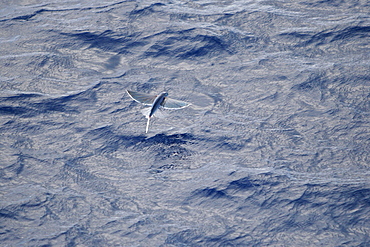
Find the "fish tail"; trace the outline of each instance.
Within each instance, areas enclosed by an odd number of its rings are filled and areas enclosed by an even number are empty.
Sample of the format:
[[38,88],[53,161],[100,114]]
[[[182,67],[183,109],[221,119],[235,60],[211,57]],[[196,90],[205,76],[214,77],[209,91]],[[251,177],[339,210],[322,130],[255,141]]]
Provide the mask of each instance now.
[[150,121],[150,117],[148,117],[148,119],[146,129],[146,133],[148,133]]

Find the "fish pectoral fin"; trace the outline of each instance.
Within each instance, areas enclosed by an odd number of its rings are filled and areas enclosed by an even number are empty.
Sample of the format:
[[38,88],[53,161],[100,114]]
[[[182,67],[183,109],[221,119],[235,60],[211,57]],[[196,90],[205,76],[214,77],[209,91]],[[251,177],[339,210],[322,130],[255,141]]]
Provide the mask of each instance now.
[[157,96],[158,95],[153,95],[142,93],[132,91],[128,90],[126,90],[129,96],[134,100],[139,103],[141,103],[147,105],[152,105]]
[[160,107],[155,113],[154,115],[158,118],[161,118],[162,119],[167,117],[168,115],[168,114],[163,107]]
[[181,109],[190,106],[191,104],[184,101],[177,100],[166,97],[162,104],[161,104],[164,109]]
[[149,118],[149,113],[150,115],[151,108],[149,107],[150,108],[145,108],[141,110],[141,113],[147,118]]

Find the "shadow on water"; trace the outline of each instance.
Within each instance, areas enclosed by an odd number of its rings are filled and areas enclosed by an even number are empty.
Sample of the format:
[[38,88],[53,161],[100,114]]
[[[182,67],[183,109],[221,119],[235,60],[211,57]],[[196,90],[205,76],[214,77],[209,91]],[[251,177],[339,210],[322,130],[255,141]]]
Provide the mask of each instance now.
[[121,135],[116,133],[115,129],[111,126],[105,126],[100,128],[89,131],[85,136],[93,140],[98,140],[103,141],[103,145],[100,151],[106,153],[114,152],[123,147],[128,148],[132,148],[135,150],[142,150],[143,148],[157,146],[159,145],[164,146],[171,146],[185,144],[190,141],[195,141],[196,138],[191,134],[187,133],[170,135],[162,134],[158,134],[152,137],[148,137],[144,135]]
[[97,147],[95,150],[96,153],[105,154],[109,154],[117,152],[134,152],[142,156],[149,157],[141,161],[145,164],[151,163],[150,168],[151,172],[158,173],[171,169],[185,169],[189,166],[188,162],[182,162],[188,160],[188,158],[194,154],[194,151],[190,149],[188,145],[197,142],[197,138],[188,133],[168,135],[164,134],[160,134],[150,137],[143,135],[124,135],[116,133],[116,130],[111,126],[105,126],[100,128],[90,131],[85,135],[84,139],[89,139],[93,142],[98,143]]

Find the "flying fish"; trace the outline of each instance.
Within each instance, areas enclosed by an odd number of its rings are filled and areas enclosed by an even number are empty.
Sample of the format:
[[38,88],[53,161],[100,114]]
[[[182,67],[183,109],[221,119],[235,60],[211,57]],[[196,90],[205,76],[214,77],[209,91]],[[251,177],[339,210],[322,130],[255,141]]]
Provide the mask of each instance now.
[[146,133],[148,133],[149,129],[150,119],[153,117],[157,110],[162,108],[165,109],[179,109],[187,107],[191,104],[183,101],[172,99],[167,97],[168,93],[167,92],[163,92],[158,95],[154,95],[136,92],[130,91],[131,90],[126,90],[129,96],[134,100],[145,105],[150,106],[150,108],[146,108],[147,110],[145,116],[146,116],[148,120],[147,119]]

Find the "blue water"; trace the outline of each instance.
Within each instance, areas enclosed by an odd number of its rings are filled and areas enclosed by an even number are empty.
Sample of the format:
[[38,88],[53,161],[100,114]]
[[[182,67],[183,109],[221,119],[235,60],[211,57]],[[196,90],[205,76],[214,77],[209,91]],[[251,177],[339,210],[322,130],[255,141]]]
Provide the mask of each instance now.
[[[0,228],[1,246],[333,246],[370,246],[370,19],[370,6],[368,1],[134,1],[2,1],[0,11]],[[149,133],[145,134],[146,119],[140,112],[144,107],[127,96],[126,89],[152,94],[167,91],[170,97],[192,103],[191,107],[167,113],[166,118],[153,118]]]

